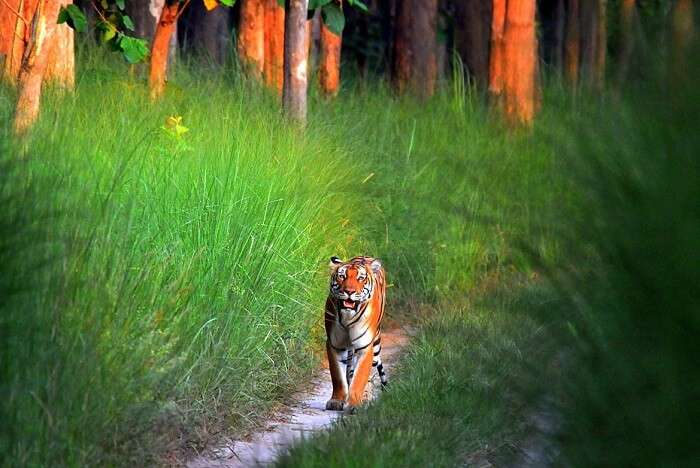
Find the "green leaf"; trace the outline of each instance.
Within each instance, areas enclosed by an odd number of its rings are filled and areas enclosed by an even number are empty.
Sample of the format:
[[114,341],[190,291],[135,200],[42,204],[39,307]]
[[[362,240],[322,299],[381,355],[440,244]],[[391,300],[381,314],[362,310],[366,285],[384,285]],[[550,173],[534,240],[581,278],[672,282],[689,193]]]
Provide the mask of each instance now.
[[67,22],[70,20],[70,16],[66,9],[62,6],[60,10],[58,15],[57,24],[62,24]]
[[334,0],[309,0],[308,9],[309,10],[314,10],[318,8],[320,8]]
[[84,14],[80,9],[80,8],[73,4],[62,7],[59,13],[57,23],[60,24],[65,23],[77,32],[84,32],[87,27],[87,20]]
[[120,10],[124,10],[125,6],[125,1],[123,0],[116,0],[115,2],[117,6]]
[[101,21],[97,23],[95,27],[99,41],[104,44],[108,42],[114,38],[117,34],[117,29],[114,24],[105,21]]
[[132,64],[138,63],[144,60],[148,55],[149,51],[145,40],[123,35],[121,35],[118,43],[121,50],[126,61]]
[[360,0],[355,0],[351,2],[348,2],[354,7],[366,13],[370,12],[369,11],[368,7]]
[[279,6],[283,8],[285,8],[286,4],[285,6],[285,0],[277,0],[278,7]]
[[322,14],[323,22],[330,31],[337,35],[341,35],[345,25],[345,18],[342,9],[336,3],[330,3],[322,7]]
[[127,15],[122,15],[121,21],[125,28],[131,31],[134,31],[135,26],[131,18]]
[[225,5],[223,6],[231,7],[235,4],[235,0],[218,0],[220,4]]

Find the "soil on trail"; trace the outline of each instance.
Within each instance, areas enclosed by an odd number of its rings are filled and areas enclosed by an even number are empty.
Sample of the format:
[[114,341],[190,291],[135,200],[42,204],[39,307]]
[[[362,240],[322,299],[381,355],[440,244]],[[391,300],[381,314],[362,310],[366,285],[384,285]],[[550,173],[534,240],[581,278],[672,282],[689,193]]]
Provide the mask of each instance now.
[[[332,387],[326,363],[323,369],[319,370],[313,380],[311,390],[294,394],[291,404],[283,411],[269,419],[265,424],[266,430],[252,434],[244,440],[223,439],[218,445],[187,463],[187,468],[224,467],[244,467],[269,464],[275,461],[279,455],[299,440],[327,427],[337,419],[342,416],[342,412],[325,410],[325,405],[332,392]],[[409,335],[406,330],[396,328],[382,331],[382,360],[391,381],[393,368],[399,358],[401,350],[407,342]],[[368,388],[372,399],[379,394],[379,380],[374,369]]]

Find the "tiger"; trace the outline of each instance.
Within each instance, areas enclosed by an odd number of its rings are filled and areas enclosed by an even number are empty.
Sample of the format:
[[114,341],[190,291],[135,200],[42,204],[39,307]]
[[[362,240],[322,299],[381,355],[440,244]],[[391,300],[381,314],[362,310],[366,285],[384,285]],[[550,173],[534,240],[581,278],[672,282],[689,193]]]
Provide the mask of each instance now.
[[325,314],[326,348],[333,389],[331,398],[326,403],[326,410],[343,411],[351,411],[362,403],[372,367],[376,368],[383,390],[388,384],[388,379],[381,360],[381,324],[385,307],[385,274],[381,261],[373,257],[363,256],[355,257],[346,262],[333,255],[330,260],[330,289],[325,305]]

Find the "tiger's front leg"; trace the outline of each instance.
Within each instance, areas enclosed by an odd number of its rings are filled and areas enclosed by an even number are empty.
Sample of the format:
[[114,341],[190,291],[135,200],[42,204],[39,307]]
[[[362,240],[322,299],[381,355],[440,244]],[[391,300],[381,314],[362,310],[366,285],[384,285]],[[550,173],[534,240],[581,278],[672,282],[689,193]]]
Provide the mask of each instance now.
[[331,398],[326,404],[326,410],[342,411],[346,404],[346,400],[348,392],[348,387],[345,370],[343,367],[345,363],[343,362],[346,352],[337,350],[330,344],[329,339],[326,344],[327,354],[333,389]]
[[352,381],[350,385],[348,402],[351,408],[359,405],[362,403],[364,395],[364,391],[368,383],[373,361],[373,352],[368,352],[367,348],[357,353],[357,363]]

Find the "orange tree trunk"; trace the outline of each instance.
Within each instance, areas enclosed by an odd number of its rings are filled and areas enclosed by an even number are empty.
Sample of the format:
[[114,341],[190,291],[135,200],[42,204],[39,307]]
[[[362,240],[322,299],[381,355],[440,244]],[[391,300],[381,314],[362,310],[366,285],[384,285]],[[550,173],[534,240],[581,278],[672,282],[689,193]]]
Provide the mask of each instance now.
[[[52,81],[66,89],[73,90],[75,81],[74,31],[66,23],[57,25],[51,47],[51,51],[45,77],[45,81]],[[63,6],[73,3],[73,0],[60,0],[60,5]]]
[[31,47],[25,55],[20,71],[18,81],[18,98],[15,111],[14,124],[14,130],[16,134],[21,134],[27,131],[37,119],[40,109],[41,89],[44,76],[49,60],[53,38],[57,26],[56,22],[60,5],[60,0],[40,0],[32,21],[32,27],[29,32]]
[[[159,19],[165,0],[140,0],[136,1],[125,1],[126,11],[134,23],[134,35],[139,38],[146,40],[149,44],[152,44]],[[168,69],[171,69],[177,57],[177,24],[173,32],[170,44],[170,49],[168,61]],[[181,6],[180,10],[184,9]]]
[[393,56],[392,79],[395,90],[400,93],[410,90],[420,97],[428,98],[434,93],[437,75],[437,59],[436,55],[437,45],[436,31],[437,21],[437,0],[405,0],[396,3],[396,24],[393,48]]
[[491,45],[489,71],[489,91],[494,96],[500,96],[503,90],[504,40],[504,32],[507,0],[493,0],[493,4],[491,26],[491,37],[490,41]]
[[5,56],[2,73],[4,78],[11,83],[16,83],[19,75],[26,46],[29,40],[31,29],[31,23],[38,6],[40,0],[0,0],[0,54]]
[[564,54],[565,76],[568,82],[573,86],[577,85],[579,74],[580,46],[580,9],[579,0],[568,0],[567,5],[567,15],[565,41]]
[[156,98],[163,94],[165,86],[169,52],[169,47],[172,35],[174,31],[179,11],[180,5],[178,1],[170,3],[165,1],[155,32],[151,50],[149,81],[151,94],[151,98]]
[[284,43],[284,71],[283,94],[283,105],[286,115],[291,119],[303,125],[306,121],[307,107],[307,90],[308,42],[307,16],[308,0],[286,0],[286,9]]
[[535,27],[536,0],[509,0],[507,4],[503,43],[503,91],[506,116],[510,122],[528,124],[534,119],[536,91],[535,85],[537,50],[537,43]]
[[285,10],[277,4],[277,0],[266,0],[265,9],[265,27],[264,38],[265,42],[264,57],[264,76],[266,85],[276,90],[281,96],[284,76],[284,41],[285,19]]
[[245,0],[241,3],[240,18],[237,45],[240,60],[249,74],[257,78],[261,78],[263,73],[265,56],[265,0]]
[[339,90],[340,82],[340,64],[342,41],[342,35],[337,35],[330,31],[323,22],[321,22],[320,43],[320,52],[319,79],[322,92],[328,96],[335,96]]

